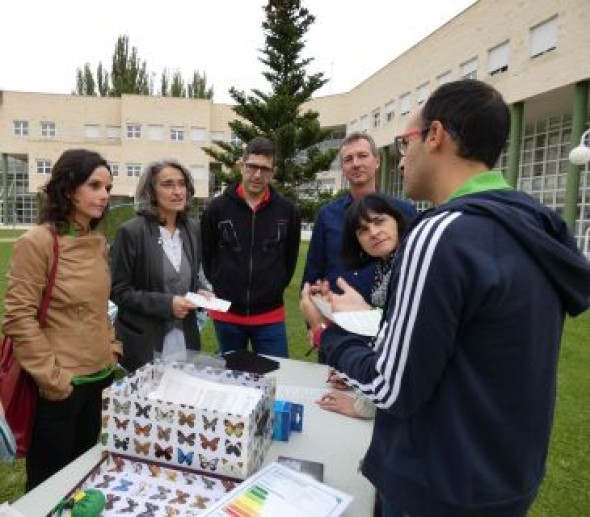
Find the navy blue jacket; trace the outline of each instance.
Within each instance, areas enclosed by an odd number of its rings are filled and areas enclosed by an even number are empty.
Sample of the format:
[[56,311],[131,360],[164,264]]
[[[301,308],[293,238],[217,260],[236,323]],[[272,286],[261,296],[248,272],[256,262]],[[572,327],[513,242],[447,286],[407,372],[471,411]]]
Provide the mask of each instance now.
[[[329,280],[332,291],[340,292],[336,284],[337,277],[342,277],[356,290],[362,294],[366,300],[370,301],[371,289],[374,281],[376,262],[372,261],[362,268],[351,270],[344,269],[341,259],[341,253],[344,219],[346,211],[353,201],[352,195],[349,193],[343,197],[326,204],[319,212],[315,222],[307,255],[305,268],[302,279],[302,285],[306,282],[313,283],[320,279]],[[411,203],[391,197],[392,203],[403,214],[408,227],[416,216],[416,211]]]
[[588,308],[590,292],[590,265],[577,248],[562,218],[524,193],[506,190],[464,195],[423,214],[415,222],[396,257],[390,285],[390,304],[374,349],[368,347],[365,339],[331,325],[322,335],[322,346],[330,365],[345,373],[356,387],[371,398],[378,408],[372,441],[363,463],[363,473],[393,505],[416,516],[524,515],[535,496],[543,477],[555,403],[557,361],[565,314],[575,315]]

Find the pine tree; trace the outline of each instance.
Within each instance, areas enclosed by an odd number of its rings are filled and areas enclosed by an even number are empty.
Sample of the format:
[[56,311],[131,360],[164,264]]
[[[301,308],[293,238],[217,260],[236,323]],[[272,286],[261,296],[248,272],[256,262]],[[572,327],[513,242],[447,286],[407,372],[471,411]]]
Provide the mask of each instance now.
[[186,90],[184,84],[181,73],[179,71],[175,71],[172,76],[172,81],[170,87],[170,97],[186,97]]
[[88,96],[96,96],[96,84],[92,72],[88,63],[86,63],[82,69],[78,68],[77,70],[76,89],[75,94],[79,95]]
[[188,84],[187,89],[187,97],[191,98],[212,99],[214,94],[214,90],[213,87],[207,87],[207,81],[206,72],[201,75],[198,71],[194,71],[192,81]]
[[303,114],[301,106],[312,98],[313,94],[327,82],[322,73],[308,75],[306,69],[313,59],[300,57],[305,45],[304,37],[315,18],[308,10],[302,7],[300,0],[269,0],[264,10],[266,18],[262,25],[265,35],[265,46],[261,51],[262,55],[259,59],[267,67],[263,74],[270,86],[270,94],[254,88],[250,95],[231,87],[230,95],[237,104],[233,110],[240,118],[229,123],[231,129],[242,144],[215,141],[217,148],[203,148],[207,154],[223,164],[230,171],[219,173],[223,183],[235,181],[240,177],[236,165],[241,156],[244,144],[256,135],[264,135],[274,140],[277,150],[277,172],[275,176],[277,187],[289,197],[295,198],[296,189],[314,180],[316,173],[328,169],[338,151],[332,150],[321,152],[317,145],[327,138],[329,131],[321,129],[317,113],[307,109]]
[[119,97],[123,94],[134,94],[149,95],[149,81],[148,74],[146,70],[146,62],[141,60],[138,56],[136,47],[129,48],[129,41],[128,36],[120,36],[117,41],[112,61],[111,76],[111,88],[108,94],[112,97]]

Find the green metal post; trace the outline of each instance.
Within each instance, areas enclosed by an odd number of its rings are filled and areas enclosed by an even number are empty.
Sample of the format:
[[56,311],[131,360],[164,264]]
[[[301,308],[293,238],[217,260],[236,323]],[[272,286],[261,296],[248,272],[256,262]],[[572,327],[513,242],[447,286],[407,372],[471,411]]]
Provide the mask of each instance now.
[[[572,118],[571,148],[577,146],[586,127],[588,107],[588,94],[590,81],[586,80],[576,84]],[[572,231],[574,231],[577,214],[577,203],[579,190],[580,176],[580,166],[569,163],[566,186],[564,214],[564,219]]]
[[510,129],[506,178],[507,183],[514,188],[516,188],[518,177],[520,162],[520,155],[522,134],[523,122],[524,102],[518,102],[510,105],[511,117],[511,122]]
[[380,149],[380,164],[379,181],[378,190],[382,192],[386,192],[387,190],[389,174],[389,166],[390,162],[389,155],[389,149],[387,146]]

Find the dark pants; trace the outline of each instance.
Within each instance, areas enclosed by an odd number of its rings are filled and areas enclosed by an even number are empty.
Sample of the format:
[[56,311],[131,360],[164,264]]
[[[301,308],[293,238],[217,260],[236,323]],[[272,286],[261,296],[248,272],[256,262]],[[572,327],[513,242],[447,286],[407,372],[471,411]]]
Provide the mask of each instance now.
[[75,386],[71,395],[67,399],[60,401],[50,401],[42,398],[38,399],[37,408],[31,443],[26,460],[26,471],[27,475],[26,490],[28,492],[57,472],[97,443],[101,425],[101,412],[102,390],[112,383],[112,375],[106,379],[97,382]]

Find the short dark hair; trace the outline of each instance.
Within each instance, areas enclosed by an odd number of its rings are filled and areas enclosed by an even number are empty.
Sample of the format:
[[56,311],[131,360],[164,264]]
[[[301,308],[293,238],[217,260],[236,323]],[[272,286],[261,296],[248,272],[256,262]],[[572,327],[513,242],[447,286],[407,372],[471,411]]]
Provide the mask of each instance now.
[[363,221],[369,221],[371,218],[371,214],[384,214],[392,217],[397,221],[398,235],[398,240],[401,241],[406,229],[406,223],[402,214],[394,205],[392,199],[380,193],[372,193],[352,203],[345,213],[341,250],[341,257],[343,264],[346,269],[353,269],[361,267],[377,259],[366,254],[360,245],[356,233]]
[[190,204],[195,192],[193,180],[189,171],[178,162],[174,160],[162,160],[164,161],[152,162],[146,167],[139,179],[136,190],[135,199],[136,212],[139,214],[149,216],[159,221],[159,212],[155,189],[155,179],[160,172],[166,167],[171,167],[176,169],[182,173],[187,189],[187,202],[184,210],[178,214],[181,219],[187,217],[190,211]]
[[422,126],[427,129],[434,120],[439,121],[458,145],[458,156],[465,159],[481,161],[491,168],[495,165],[508,137],[510,124],[510,112],[501,94],[491,86],[481,81],[469,79],[447,82],[438,87],[427,100],[421,112]]
[[[75,208],[72,199],[72,195],[79,186],[85,183],[97,167],[103,166],[111,172],[107,161],[98,153],[84,149],[70,149],[63,152],[53,166],[50,179],[41,189],[41,196],[38,221],[40,224],[47,223],[54,225],[59,234],[64,233],[70,226],[70,217]],[[106,209],[100,218],[95,218],[90,221],[90,227],[95,229],[106,212]]]
[[249,141],[244,151],[243,155],[243,159],[247,159],[252,154],[256,155],[260,155],[270,157],[273,161],[274,166],[276,155],[276,150],[274,142],[270,139],[262,136],[258,136]]

